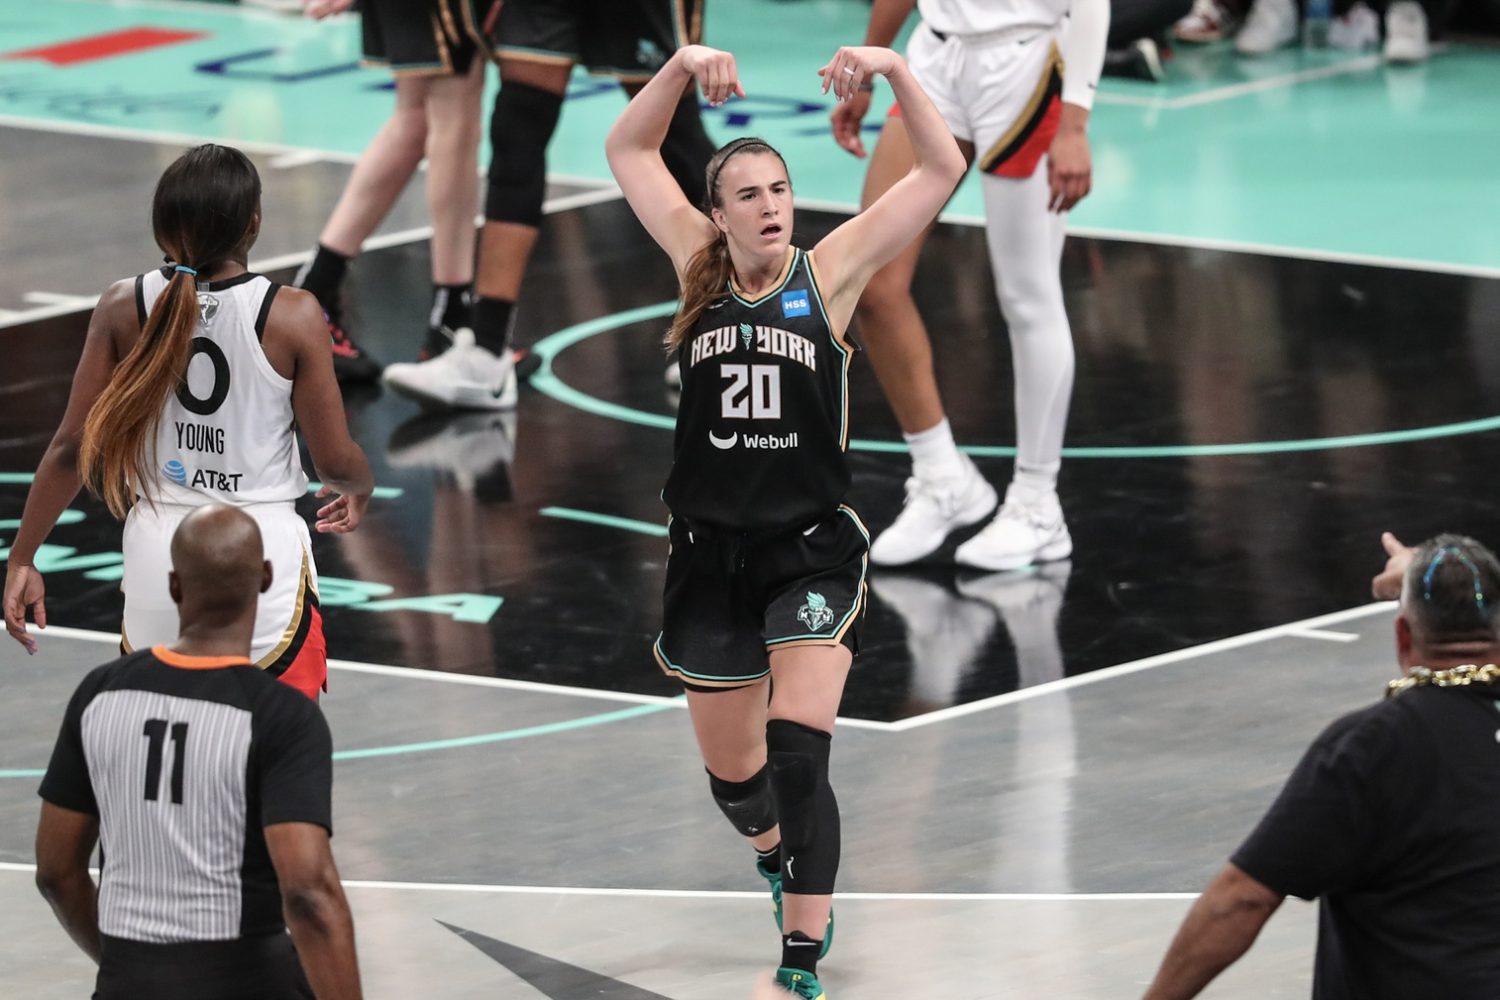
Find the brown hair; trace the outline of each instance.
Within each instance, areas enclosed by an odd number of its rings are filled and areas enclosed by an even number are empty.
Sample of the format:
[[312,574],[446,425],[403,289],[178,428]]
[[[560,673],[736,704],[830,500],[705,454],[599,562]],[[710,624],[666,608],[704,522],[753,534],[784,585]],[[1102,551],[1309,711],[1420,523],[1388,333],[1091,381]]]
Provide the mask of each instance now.
[[[665,337],[667,351],[675,351],[685,341],[700,317],[710,304],[726,295],[725,288],[733,273],[726,236],[719,231],[714,239],[699,249],[690,259],[681,279],[680,302],[679,309]],[[740,153],[776,155],[785,169],[785,162],[778,151],[764,140],[754,137],[743,137],[734,140],[717,150],[706,166],[706,194],[705,215],[723,204],[719,189],[719,176],[726,162],[733,156]]]
[[86,418],[78,460],[80,477],[116,517],[123,518],[138,495],[153,499],[155,436],[168,397],[183,387],[198,319],[196,275],[206,276],[218,268],[244,243],[260,204],[260,181],[253,164],[238,149],[210,144],[193,148],[173,162],[161,176],[153,196],[152,221],[156,243],[176,265],[163,292],[156,299],[134,347],[116,369]]

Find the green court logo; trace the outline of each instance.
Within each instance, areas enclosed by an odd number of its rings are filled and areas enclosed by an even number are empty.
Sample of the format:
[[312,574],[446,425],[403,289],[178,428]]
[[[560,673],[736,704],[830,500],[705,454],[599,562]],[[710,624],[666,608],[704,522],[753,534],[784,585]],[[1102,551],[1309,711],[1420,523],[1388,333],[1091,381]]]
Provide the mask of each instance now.
[[828,608],[826,600],[822,595],[815,592],[808,592],[805,604],[798,611],[798,619],[813,631],[818,631],[830,625],[834,619],[833,611]]
[[753,327],[747,323],[740,323],[740,330],[741,338],[747,350],[750,346],[754,335]]

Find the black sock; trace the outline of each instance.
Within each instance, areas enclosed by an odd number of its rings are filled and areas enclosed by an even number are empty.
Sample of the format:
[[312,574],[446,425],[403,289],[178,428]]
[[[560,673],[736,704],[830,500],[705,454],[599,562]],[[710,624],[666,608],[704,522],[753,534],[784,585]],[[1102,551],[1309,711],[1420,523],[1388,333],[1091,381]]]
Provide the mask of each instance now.
[[810,975],[816,976],[816,967],[822,943],[821,939],[815,940],[800,931],[794,931],[790,934],[782,936],[783,948],[781,967],[803,970]]
[[758,864],[762,871],[768,873],[779,872],[781,867],[781,845],[779,843],[766,851],[756,850]]
[[313,259],[303,266],[294,279],[294,285],[312,293],[331,316],[339,312],[339,290],[348,267],[350,258],[319,244]]
[[429,328],[445,327],[450,331],[462,328],[472,328],[473,321],[472,283],[450,285],[433,285],[432,306],[429,315]]
[[494,354],[499,355],[510,348],[514,303],[506,300],[480,296],[474,304],[473,313],[475,340],[477,344]]

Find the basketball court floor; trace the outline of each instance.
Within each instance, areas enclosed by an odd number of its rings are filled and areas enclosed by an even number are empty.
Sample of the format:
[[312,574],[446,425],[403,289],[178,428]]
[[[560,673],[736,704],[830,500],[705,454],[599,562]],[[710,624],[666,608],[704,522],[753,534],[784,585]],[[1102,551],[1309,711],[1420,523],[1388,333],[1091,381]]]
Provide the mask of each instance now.
[[[1500,126],[1486,98],[1500,82],[1500,52],[1456,41],[1425,66],[1396,71],[1363,54],[1290,51],[1250,64],[1222,48],[1180,52],[1163,86],[1106,80],[1094,117],[1095,193],[1075,214],[1063,267],[1079,367],[1060,490],[1076,543],[1072,561],[1008,574],[962,574],[946,561],[871,576],[873,598],[835,743],[834,778],[846,819],[838,936],[823,977],[833,997],[1138,997],[1195,894],[1251,828],[1304,746],[1335,715],[1373,701],[1394,673],[1389,608],[1367,603],[1382,528],[1413,541],[1449,529],[1500,542],[1488,485],[1500,454]],[[369,996],[734,999],[777,954],[768,901],[746,851],[713,808],[676,690],[651,662],[665,549],[659,489],[670,459],[671,410],[657,345],[674,294],[670,274],[609,183],[599,143],[622,102],[612,86],[578,76],[553,146],[547,220],[520,307],[520,335],[547,359],[514,414],[431,418],[377,388],[349,389],[345,404],[382,487],[359,533],[314,541],[334,670],[325,704],[338,748],[335,849],[355,908]],[[357,153],[389,109],[388,78],[358,67],[357,21],[319,24],[199,2],[0,1],[0,558],[17,524],[30,475],[60,416],[92,300],[110,281],[153,265],[148,199],[158,173],[188,144],[213,138],[251,151],[265,179],[265,234],[251,265],[286,281],[312,245]],[[52,622],[36,658],[0,645],[0,992],[29,999],[86,995],[91,973],[30,885],[37,786],[66,697],[87,668],[110,657],[119,616],[119,530],[99,504],[81,496],[40,553]],[[856,0],[710,2],[706,40],[738,52],[751,99],[705,115],[715,138],[759,132],[785,150],[799,198],[797,241],[810,245],[856,202],[863,166],[832,146],[814,71],[836,44],[860,37],[866,6]],[[932,240],[917,282],[956,435],[996,483],[1010,474],[1010,359],[988,275],[972,179]],[[387,362],[415,354],[428,301],[425,214],[417,182],[354,268],[348,296],[360,341]],[[877,531],[897,512],[907,460],[868,368],[855,363],[853,501]],[[1305,997],[1310,979],[1315,910],[1291,900],[1211,998]]]

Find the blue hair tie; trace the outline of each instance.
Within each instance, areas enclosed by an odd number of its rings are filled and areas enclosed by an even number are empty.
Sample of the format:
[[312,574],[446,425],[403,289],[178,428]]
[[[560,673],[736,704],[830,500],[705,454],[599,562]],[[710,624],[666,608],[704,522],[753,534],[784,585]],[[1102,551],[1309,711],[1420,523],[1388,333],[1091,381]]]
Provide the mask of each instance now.
[[175,266],[175,272],[183,272],[195,277],[198,275],[198,271],[185,265],[179,264]]
[[1474,598],[1477,606],[1482,612],[1485,608],[1479,568],[1468,556],[1455,546],[1446,546],[1435,554],[1423,576],[1424,600],[1430,602],[1432,598],[1432,583],[1436,570],[1445,557],[1450,553],[1464,565],[1473,574]]

